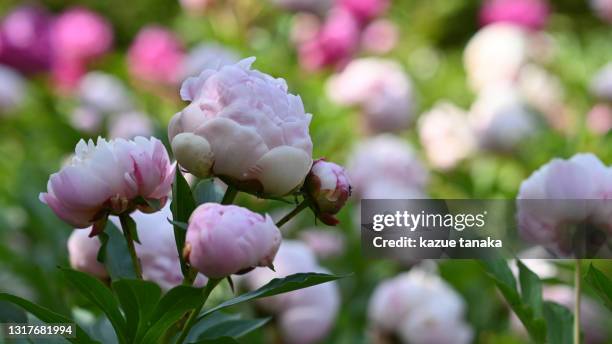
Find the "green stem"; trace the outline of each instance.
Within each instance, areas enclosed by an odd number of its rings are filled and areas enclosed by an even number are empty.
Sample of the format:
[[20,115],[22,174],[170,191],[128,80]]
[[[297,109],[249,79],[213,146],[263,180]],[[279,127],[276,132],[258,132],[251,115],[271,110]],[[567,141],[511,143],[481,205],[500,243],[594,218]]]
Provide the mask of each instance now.
[[305,200],[296,206],[296,208],[286,215],[280,220],[276,223],[276,226],[280,228],[282,226],[290,220],[308,206],[308,204]]
[[212,279],[211,277],[202,292],[202,299],[199,305],[192,312],[189,317],[187,321],[179,338],[176,343],[181,344],[185,341],[191,329],[197,320],[200,313],[203,307],[211,292],[222,279]]
[[221,202],[221,204],[225,205],[232,204],[235,198],[238,193],[238,190],[234,187],[230,185],[229,184]]
[[185,285],[191,286],[197,277],[198,271],[190,267],[188,271],[186,276],[184,278],[182,284]]
[[581,264],[580,259],[575,259],[575,273],[574,277],[575,283],[574,287],[575,291],[574,298],[574,337],[573,344],[580,344],[581,317],[580,313],[581,305]]
[[132,236],[132,230],[130,222],[134,222],[130,219],[129,214],[125,214],[119,216],[123,234],[125,239],[134,269],[136,275],[138,279],[143,279],[142,274],[142,270],[135,248],[134,240]]

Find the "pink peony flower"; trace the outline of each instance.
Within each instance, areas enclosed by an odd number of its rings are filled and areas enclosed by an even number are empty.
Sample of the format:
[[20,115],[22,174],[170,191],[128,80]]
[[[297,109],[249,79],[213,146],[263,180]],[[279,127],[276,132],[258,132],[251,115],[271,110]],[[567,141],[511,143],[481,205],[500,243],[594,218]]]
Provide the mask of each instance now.
[[0,65],[0,115],[11,112],[19,107],[24,101],[26,94],[26,80],[17,72],[11,68],[6,66]]
[[132,111],[128,112],[118,113],[110,117],[109,126],[109,136],[112,138],[118,138],[131,139],[138,136],[144,136],[146,137],[152,135],[154,130],[152,121],[146,114],[136,111]]
[[85,272],[101,279],[105,279],[108,278],[108,274],[104,265],[97,260],[97,257],[101,244],[97,237],[89,237],[89,231],[79,229],[72,232],[67,242],[67,246],[69,257],[69,261],[72,268],[79,271]]
[[[313,344],[322,341],[333,328],[340,304],[340,297],[336,282],[331,282],[262,299],[258,305],[268,312],[276,315],[281,334],[284,342],[295,344]],[[274,278],[281,278],[295,273],[314,272],[328,272],[324,268],[320,267],[312,251],[305,245],[297,241],[285,240],[280,247],[275,262],[275,268],[276,272],[264,269],[256,269],[245,276],[246,283],[250,289],[259,288]]]
[[378,19],[367,25],[364,29],[361,36],[361,45],[364,50],[370,52],[377,54],[385,54],[394,49],[398,42],[400,33],[398,28],[395,23],[390,20],[384,19]]
[[151,210],[141,199],[159,201],[162,205],[167,200],[174,174],[174,168],[162,143],[154,138],[148,139],[138,137],[131,141],[120,139],[107,141],[99,137],[96,145],[91,139],[88,143],[81,139],[75,149],[75,155],[69,164],[56,173],[52,174],[49,180],[46,193],[41,193],[39,199],[47,205],[64,221],[77,228],[85,228],[104,218],[109,214],[117,215],[132,211],[137,207],[143,210]]
[[204,70],[199,77],[186,79],[181,89],[182,98],[192,103],[173,117],[169,126],[168,133],[174,154],[179,164],[189,172],[201,178],[213,174],[245,191],[270,195],[284,195],[301,186],[312,164],[312,144],[308,129],[311,118],[311,114],[306,114],[300,97],[289,93],[285,81],[251,69],[254,58],[250,58],[233,65]]
[[393,186],[385,190],[399,189],[412,191],[416,194],[422,194],[428,179],[428,172],[410,145],[406,142],[392,135],[385,134],[363,141],[357,145],[349,159],[347,170],[351,179],[354,190],[357,198],[364,198],[364,194],[371,194],[379,187],[383,185]]
[[379,58],[361,58],[353,61],[340,73],[330,78],[325,91],[332,101],[342,105],[356,105],[361,108],[367,128],[374,133],[399,131],[407,128],[412,123],[414,101],[412,84],[408,76],[396,61]]
[[420,139],[428,158],[432,165],[442,169],[450,169],[457,165],[460,161],[471,155],[476,150],[476,138],[470,126],[466,112],[450,103],[444,102],[438,103],[429,111],[420,116],[418,126]]
[[86,73],[80,81],[78,86],[77,95],[79,101],[81,105],[95,110],[102,113],[112,113],[130,110],[133,106],[131,95],[126,86],[122,81],[113,75],[97,71]]
[[104,119],[104,114],[99,112],[92,108],[84,106],[79,106],[74,109],[70,114],[69,121],[73,128],[86,133],[90,134],[94,134],[100,132]]
[[181,74],[181,66],[184,59],[184,54],[181,42],[172,32],[161,27],[153,26],[149,26],[144,28],[140,31],[130,47],[128,53],[128,68],[131,75],[138,79],[152,84],[173,85],[179,83]]
[[308,229],[304,229],[299,231],[299,239],[312,250],[317,257],[323,259],[337,257],[344,253],[346,245],[344,235],[339,231],[334,231],[328,228],[312,228]]
[[300,64],[307,70],[317,70],[326,67],[341,67],[347,63],[358,48],[360,31],[359,24],[355,17],[349,12],[341,8],[337,8],[332,10],[313,36],[299,44],[298,51]]
[[490,85],[502,82],[512,82],[517,79],[521,67],[527,62],[528,54],[528,42],[526,32],[519,27],[507,24],[500,23],[486,26],[478,31],[470,40],[464,51],[463,60],[469,83],[473,90],[478,91]]
[[[608,237],[612,232],[612,223],[610,219],[610,203],[606,201],[612,196],[612,169],[606,166],[593,154],[576,154],[570,160],[554,159],[540,168],[521,184],[517,200],[517,208],[518,228],[519,232],[524,239],[530,242],[541,245],[560,256],[571,256],[576,248],[576,234],[586,234],[588,240],[592,231],[599,236]],[[574,225],[588,225],[577,230]],[[585,231],[580,233],[576,231]]]
[[390,0],[339,0],[339,6],[351,12],[361,23],[365,23],[369,21],[382,14],[388,8]]
[[85,62],[95,58],[99,57],[108,51],[112,45],[113,37],[112,27],[104,18],[93,12],[84,8],[72,8],[61,14],[54,22],[52,29],[51,38],[53,46],[54,55],[54,59],[62,61],[76,61]]
[[480,11],[480,21],[482,25],[486,25],[498,22],[505,22],[515,24],[529,29],[540,30],[546,25],[550,11],[547,0],[487,0],[482,7]]
[[52,59],[50,36],[52,18],[45,10],[37,7],[23,6],[13,10],[5,16],[0,24],[0,63],[10,66],[24,73],[34,73],[47,70],[50,67]]
[[444,280],[419,268],[413,268],[408,272],[400,274],[393,278],[381,282],[372,295],[368,309],[369,318],[374,331],[384,338],[395,334],[403,343],[418,344],[464,344],[471,343],[473,331],[464,320],[465,304],[458,293],[451,288]]
[[254,213],[245,208],[234,206],[226,206],[213,203],[206,203],[199,206],[192,214],[189,220],[184,253],[185,257],[193,267],[210,278],[221,278],[246,271],[259,266],[272,266],[276,254],[281,241],[281,233],[268,215],[264,216]]
[[602,135],[608,133],[612,128],[612,106],[605,104],[596,104],[589,112],[587,115],[587,126],[589,130],[596,134]]
[[306,177],[305,186],[308,196],[311,201],[311,205],[319,218],[326,224],[335,226],[338,222],[334,215],[340,211],[350,196],[351,190],[350,182],[345,170],[340,166],[334,163],[328,162],[323,159],[319,159],[314,162],[310,172]]

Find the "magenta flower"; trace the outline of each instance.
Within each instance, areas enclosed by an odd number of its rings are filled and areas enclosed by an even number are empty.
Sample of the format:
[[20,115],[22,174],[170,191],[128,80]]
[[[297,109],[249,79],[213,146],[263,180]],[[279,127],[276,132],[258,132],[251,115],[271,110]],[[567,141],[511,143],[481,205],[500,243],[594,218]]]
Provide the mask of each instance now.
[[310,172],[306,178],[305,187],[308,197],[312,201],[311,205],[317,216],[326,224],[335,226],[338,222],[334,215],[340,211],[350,196],[351,188],[349,178],[344,168],[334,163],[328,162],[323,159],[319,159],[314,162]]
[[110,23],[96,13],[84,8],[74,8],[66,11],[59,16],[54,22],[51,37],[54,51],[55,59],[61,60],[78,61],[85,62],[101,56],[110,49],[113,41],[113,32]]
[[173,85],[179,83],[181,72],[181,65],[184,58],[184,53],[181,42],[172,32],[164,28],[155,26],[148,26],[140,31],[128,51],[128,68],[131,74],[137,79],[154,84]]
[[339,5],[344,8],[351,12],[361,23],[365,23],[369,21],[382,14],[388,8],[390,1],[388,0],[339,0]]
[[486,0],[480,11],[480,21],[482,25],[486,25],[498,22],[505,22],[510,23],[530,29],[536,30],[540,30],[546,25],[550,12],[549,6],[547,0]]

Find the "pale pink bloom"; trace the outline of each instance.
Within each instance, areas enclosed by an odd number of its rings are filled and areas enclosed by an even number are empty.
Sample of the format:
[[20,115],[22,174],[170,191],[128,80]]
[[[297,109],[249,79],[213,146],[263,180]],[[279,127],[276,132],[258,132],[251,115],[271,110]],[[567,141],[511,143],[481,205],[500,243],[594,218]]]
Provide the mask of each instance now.
[[396,24],[388,19],[378,19],[367,25],[364,29],[361,36],[361,45],[364,50],[370,52],[377,54],[385,54],[394,49],[398,42],[400,33]]
[[[278,325],[284,342],[295,344],[310,344],[322,341],[333,328],[340,304],[340,296],[336,282],[330,282],[262,299],[258,304],[268,312],[277,315]],[[328,271],[318,265],[314,253],[305,245],[297,241],[284,240],[280,248],[274,264],[276,272],[264,269],[258,269],[248,273],[245,277],[246,282],[250,289],[259,288],[274,278],[280,278],[297,273],[315,272],[328,273]]]
[[75,59],[58,59],[54,61],[51,71],[52,80],[57,91],[63,94],[68,94],[78,87],[80,81],[87,71],[87,66],[84,61]]
[[478,31],[471,39],[468,43],[464,51],[463,60],[469,83],[473,90],[478,91],[489,85],[501,82],[513,82],[518,76],[520,69],[527,60],[528,56],[528,41],[526,32],[519,27],[508,24],[499,23],[486,26]]
[[306,43],[315,39],[320,29],[321,23],[321,18],[313,14],[309,13],[298,13],[293,16],[291,25],[290,34],[290,39],[292,43],[299,47],[302,44]]
[[76,129],[83,132],[91,134],[99,132],[101,129],[104,118],[104,114],[99,112],[92,108],[83,106],[79,106],[74,109],[70,114],[69,120],[71,125]]
[[184,255],[193,267],[210,278],[222,278],[236,273],[240,273],[259,266],[272,266],[276,253],[281,242],[281,233],[268,215],[263,216],[241,207],[231,205],[227,206],[214,203],[206,203],[199,206],[191,215],[187,232]]
[[[612,169],[606,166],[593,154],[577,154],[568,160],[554,159],[540,168],[521,184],[517,198],[518,226],[519,232],[524,239],[530,242],[541,245],[558,255],[569,256],[573,252],[574,232],[573,225],[582,224],[589,224],[602,231],[606,235],[612,234],[612,223],[610,219],[610,203],[606,201],[612,194]],[[546,200],[539,202],[533,200]]]
[[299,12],[308,12],[313,13],[319,15],[324,15],[331,8],[333,3],[336,0],[273,0],[273,3],[282,8],[290,11]]
[[549,6],[547,0],[486,0],[480,11],[480,20],[481,24],[486,25],[493,23],[502,22],[510,23],[530,29],[537,30],[541,29],[546,25],[550,12]]
[[333,229],[325,228],[312,228],[310,229],[304,229],[299,231],[299,239],[303,242],[314,252],[316,256],[323,259],[337,257],[343,254],[345,250],[345,240],[343,234],[339,231],[334,231]]
[[67,242],[67,246],[69,257],[69,261],[72,268],[79,271],[85,272],[101,279],[107,278],[108,274],[104,265],[97,260],[97,257],[101,244],[97,237],[89,237],[90,231],[82,229],[76,229],[71,234]]
[[26,94],[26,80],[16,71],[9,67],[0,64],[0,114],[11,112],[20,106],[24,101]]
[[191,49],[188,53],[183,62],[182,71],[182,78],[197,77],[204,69],[217,69],[226,65],[234,64],[240,60],[238,53],[217,43],[203,43]]
[[[135,221],[141,244],[136,243],[136,253],[141,264],[144,279],[156,283],[165,291],[181,284],[183,280],[179,257],[174,236],[173,227],[167,220],[172,218],[172,214],[169,203],[158,212],[150,214],[135,211],[131,216]],[[104,278],[108,276],[106,269],[96,258],[100,247],[100,240],[96,237],[88,237],[88,230],[75,230],[68,241],[69,255],[71,266],[77,270],[87,272],[97,277]],[[195,286],[205,285],[206,277],[200,274],[196,277]],[[121,225],[118,217],[112,216],[109,218],[117,228],[121,230]]]
[[110,117],[109,122],[109,136],[112,138],[120,138],[131,139],[138,136],[142,136],[147,137],[153,134],[154,128],[151,119],[144,113],[137,111],[126,112],[118,113]]
[[587,115],[587,128],[594,133],[601,135],[608,133],[612,128],[612,106],[605,104],[601,103],[595,105],[589,112]]
[[412,147],[408,142],[389,134],[385,134],[363,141],[357,145],[349,159],[347,167],[357,198],[363,198],[366,191],[374,189],[374,186],[387,185],[393,185],[389,190],[398,187],[403,190],[414,190],[415,194],[423,192],[428,179],[428,172]]
[[597,16],[608,23],[612,23],[612,0],[590,0],[591,7]]
[[554,125],[558,124],[561,119],[555,120],[555,117],[563,117],[564,95],[565,91],[561,82],[557,77],[541,67],[534,64],[527,64],[522,67],[518,77],[517,86],[521,95],[529,105],[546,115],[552,123]]
[[468,157],[475,151],[477,142],[468,120],[466,112],[451,103],[445,102],[439,102],[429,111],[420,116],[418,124],[420,139],[429,160],[432,165],[442,169],[450,169],[457,165],[460,161]]
[[301,42],[298,47],[299,60],[302,67],[308,70],[317,70],[326,67],[342,67],[349,61],[358,48],[359,42],[360,30],[358,21],[351,13],[344,9],[340,8],[334,8],[328,15],[311,39]]
[[533,115],[529,110],[519,92],[514,86],[506,84],[495,84],[487,87],[480,92],[477,98],[470,108],[469,116],[469,120],[478,138],[480,144],[485,148],[495,150],[512,150],[527,138],[532,136],[536,130],[536,123]]
[[338,0],[339,6],[348,10],[356,17],[358,18],[361,23],[365,23],[369,21],[382,14],[388,8],[390,1],[388,0]]
[[606,65],[597,72],[590,85],[591,91],[594,95],[602,100],[612,102],[612,62]]
[[338,222],[334,215],[340,211],[350,196],[351,190],[350,180],[344,168],[334,163],[328,162],[323,159],[319,159],[314,162],[310,172],[306,177],[305,186],[309,199],[310,199],[317,215],[325,224],[332,225],[336,225]]
[[190,14],[203,14],[206,10],[209,7],[213,4],[215,0],[179,0],[179,2],[182,8]]
[[163,203],[167,200],[174,174],[174,168],[162,143],[154,138],[148,139],[138,137],[131,141],[120,139],[108,141],[99,137],[96,144],[91,139],[88,143],[81,139],[75,149],[75,154],[69,165],[63,167],[59,172],[52,174],[49,180],[46,193],[41,193],[39,199],[53,210],[58,217],[77,228],[86,228],[109,214],[121,214],[133,211],[137,206],[141,209],[149,210],[148,204],[142,204],[139,199],[150,199]]
[[181,74],[181,66],[184,59],[184,54],[181,42],[172,32],[164,28],[156,26],[149,26],[142,29],[138,34],[129,49],[127,58],[129,72],[134,77],[138,79],[152,84],[173,85],[179,83]]
[[111,113],[130,110],[133,106],[130,93],[124,83],[119,79],[113,75],[97,71],[86,73],[79,83],[77,96],[81,105],[91,108],[103,113]]
[[74,8],[68,10],[63,13],[56,19],[52,28],[51,38],[56,59],[65,60],[73,60],[86,61],[101,56],[109,50],[113,41],[113,33],[111,25],[104,18],[93,12],[84,8]]
[[385,280],[379,284],[373,293],[369,303],[368,312],[369,319],[374,331],[381,332],[384,336],[397,335],[402,343],[419,344],[466,344],[471,342],[474,332],[464,320],[465,303],[458,293],[441,278],[416,267],[405,273],[400,274],[393,278]]
[[353,61],[340,73],[329,78],[326,87],[326,93],[331,100],[342,105],[348,105],[359,106],[363,114],[365,123],[369,130],[375,133],[380,132],[395,132],[406,128],[411,124],[413,116],[414,99],[412,82],[399,63],[393,60],[378,58],[360,58]]
[[192,103],[174,116],[169,124],[168,135],[177,161],[187,171],[199,177],[206,177],[211,174],[218,176],[224,181],[248,192],[270,195],[284,195],[301,186],[312,164],[312,142],[309,134],[310,114],[305,113],[301,98],[288,92],[287,83],[282,79],[277,79],[250,68],[255,58],[248,58],[236,64],[205,70],[198,77],[186,79],[181,89],[182,98]]

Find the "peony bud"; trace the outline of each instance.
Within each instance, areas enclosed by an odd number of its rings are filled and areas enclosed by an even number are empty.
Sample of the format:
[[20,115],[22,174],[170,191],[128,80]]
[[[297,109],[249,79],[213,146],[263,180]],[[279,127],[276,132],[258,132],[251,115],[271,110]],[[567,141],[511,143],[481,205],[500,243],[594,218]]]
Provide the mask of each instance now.
[[228,65],[215,69],[204,70],[199,77],[186,79],[181,88],[181,97],[192,103],[172,118],[168,132],[173,151],[179,164],[189,172],[202,177],[210,175],[218,176],[225,182],[247,192],[278,196],[285,195],[300,187],[312,164],[312,143],[308,131],[311,115],[305,113],[300,97],[288,93],[284,79],[275,79],[266,74],[249,69],[255,58],[250,58],[233,65]]
[[144,28],[140,31],[130,47],[128,53],[128,68],[131,75],[137,79],[153,84],[174,85],[180,82],[181,67],[184,57],[182,45],[178,38],[171,32],[162,27],[150,26]]
[[166,202],[174,175],[174,168],[162,143],[154,138],[148,139],[139,136],[132,141],[120,139],[108,141],[99,137],[96,145],[91,139],[88,143],[81,139],[75,149],[75,155],[68,166],[63,167],[59,172],[52,174],[49,180],[47,193],[40,193],[40,200],[51,208],[61,219],[77,228],[85,228],[105,218],[109,214],[118,215],[131,212],[137,207],[144,210],[151,210],[145,201],[154,201],[163,205]]
[[510,23],[527,28],[527,29],[540,30],[546,25],[550,11],[547,0],[487,0],[482,7],[480,13],[480,21],[482,25],[487,25],[492,23],[501,22]]
[[222,278],[260,266],[272,267],[273,261],[281,241],[281,233],[268,215],[264,216],[252,212],[245,208],[230,205],[226,206],[213,203],[206,203],[199,206],[191,215],[187,232],[184,253],[185,259],[196,269],[210,278]]
[[341,210],[349,197],[351,192],[350,182],[345,170],[340,166],[336,164],[328,162],[323,159],[319,159],[314,162],[310,172],[306,178],[305,185],[305,190],[311,202],[311,206],[317,215],[325,224],[332,225],[336,225],[339,221],[333,216]]

